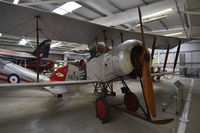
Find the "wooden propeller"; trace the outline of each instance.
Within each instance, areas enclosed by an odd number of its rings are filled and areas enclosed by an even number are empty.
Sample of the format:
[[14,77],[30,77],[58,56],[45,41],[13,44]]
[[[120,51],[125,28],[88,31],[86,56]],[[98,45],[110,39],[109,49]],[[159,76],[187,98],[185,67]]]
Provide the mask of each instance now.
[[140,23],[141,33],[142,41],[142,45],[143,51],[141,55],[140,56],[140,60],[139,58],[142,68],[142,81],[144,97],[147,105],[147,109],[151,114],[154,117],[156,117],[156,109],[154,95],[152,82],[150,68],[150,57],[148,53],[148,49],[147,49],[144,37],[144,34],[142,20],[142,16],[141,11],[139,6],[138,8]]

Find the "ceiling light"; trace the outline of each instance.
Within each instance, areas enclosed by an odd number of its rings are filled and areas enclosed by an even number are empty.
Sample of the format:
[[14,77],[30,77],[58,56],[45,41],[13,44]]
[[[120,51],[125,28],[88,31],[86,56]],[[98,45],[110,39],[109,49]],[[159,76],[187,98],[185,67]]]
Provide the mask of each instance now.
[[[143,20],[143,24],[146,23],[154,21],[167,17],[167,15],[164,15],[160,16],[152,18],[145,19]],[[140,25],[140,23],[139,23],[134,26],[135,27],[139,27]]]
[[50,48],[59,47],[61,46],[61,42],[56,42],[58,43],[51,44]]
[[183,33],[181,32],[176,32],[178,33],[167,34],[164,36],[172,36],[181,35]]
[[144,23],[155,21],[163,18],[167,17],[167,15],[163,15],[155,17],[151,18],[148,18],[144,19]]
[[147,15],[141,18],[144,19],[149,18],[161,15],[163,15],[167,14],[173,10],[172,8],[167,8],[169,9],[165,9],[158,12]]
[[19,2],[19,0],[14,0],[13,3],[14,4],[18,4]]
[[0,38],[2,35],[2,33],[0,33]]
[[17,44],[22,45],[27,45],[25,44],[29,41],[25,39],[21,39],[19,43]]
[[63,15],[67,13],[71,12],[81,7],[81,5],[75,2],[68,2],[55,9],[52,11],[58,14]]

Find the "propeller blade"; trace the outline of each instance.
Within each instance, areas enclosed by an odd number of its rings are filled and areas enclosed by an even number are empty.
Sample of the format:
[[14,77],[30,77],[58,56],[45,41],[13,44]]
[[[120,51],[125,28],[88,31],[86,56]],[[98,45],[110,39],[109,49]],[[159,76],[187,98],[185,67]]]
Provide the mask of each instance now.
[[149,55],[147,51],[146,43],[145,43],[143,27],[142,20],[142,16],[141,11],[139,6],[138,8],[140,23],[141,31],[142,43],[143,51],[140,57],[140,61],[142,66],[142,80],[144,96],[147,106],[147,110],[150,112],[153,117],[156,117],[156,109],[154,96],[153,87],[151,76],[150,69],[150,59]]
[[156,117],[156,109],[154,96],[153,87],[152,81],[150,73],[150,66],[148,62],[144,61],[143,62],[145,63],[142,63],[142,82],[144,91],[144,95],[147,103],[148,108],[153,117]]
[[156,46],[156,37],[154,37],[153,45],[152,46],[151,58],[153,61],[154,57],[154,54]]

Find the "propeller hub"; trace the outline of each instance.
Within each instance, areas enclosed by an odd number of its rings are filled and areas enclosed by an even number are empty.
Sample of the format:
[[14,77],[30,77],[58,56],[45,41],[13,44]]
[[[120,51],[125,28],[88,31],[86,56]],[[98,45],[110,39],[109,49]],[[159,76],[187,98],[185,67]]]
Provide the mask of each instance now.
[[143,49],[141,45],[137,45],[133,47],[131,51],[131,56],[130,54],[131,58],[131,62],[134,68],[133,70],[129,75],[130,77],[134,79],[138,77],[141,77],[142,76],[142,72],[141,67],[142,67],[139,59],[142,53]]

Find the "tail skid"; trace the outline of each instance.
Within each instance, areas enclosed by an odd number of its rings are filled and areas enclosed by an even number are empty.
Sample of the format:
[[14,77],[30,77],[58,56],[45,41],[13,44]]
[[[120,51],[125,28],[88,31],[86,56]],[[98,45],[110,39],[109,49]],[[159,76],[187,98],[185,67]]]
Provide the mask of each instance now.
[[47,90],[56,96],[61,95],[68,92],[68,90],[66,86],[57,86],[55,87],[45,87],[46,91]]

